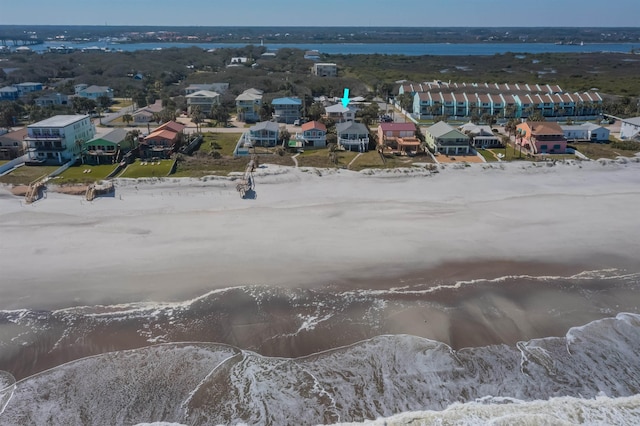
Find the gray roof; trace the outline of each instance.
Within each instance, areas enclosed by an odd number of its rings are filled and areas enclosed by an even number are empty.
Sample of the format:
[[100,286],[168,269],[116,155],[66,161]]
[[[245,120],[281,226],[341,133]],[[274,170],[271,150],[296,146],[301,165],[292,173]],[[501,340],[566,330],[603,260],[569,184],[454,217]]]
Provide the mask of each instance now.
[[351,134],[369,134],[369,129],[364,124],[355,122],[347,122],[343,123],[336,123],[336,129],[338,134],[348,133]]
[[106,92],[112,90],[107,86],[102,86],[92,85],[82,90],[81,91],[81,92],[90,93],[99,93]]
[[427,130],[434,138],[438,138],[443,136],[451,132],[456,132],[460,134],[465,137],[467,136],[443,121],[441,121],[427,128]]
[[634,117],[632,118],[622,119],[622,121],[633,125],[640,126],[640,117]]
[[263,121],[265,122],[260,122],[250,128],[249,130],[253,132],[253,131],[266,130],[278,132],[279,130],[279,126],[277,123],[269,121]]
[[1,93],[2,92],[9,92],[13,93],[18,92],[18,89],[15,87],[11,87],[7,86],[0,88]]
[[41,121],[28,126],[29,128],[50,127],[65,127],[75,123],[89,117],[88,115],[57,115]]
[[121,142],[125,139],[127,132],[125,129],[115,129],[110,132],[102,136],[93,138],[90,142],[101,140],[111,142],[116,144]]

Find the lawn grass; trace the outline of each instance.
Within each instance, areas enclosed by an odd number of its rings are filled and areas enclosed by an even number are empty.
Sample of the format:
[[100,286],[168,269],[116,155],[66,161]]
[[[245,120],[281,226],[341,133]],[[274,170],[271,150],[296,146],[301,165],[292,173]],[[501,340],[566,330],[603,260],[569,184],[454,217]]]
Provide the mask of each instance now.
[[209,153],[212,151],[214,143],[221,147],[217,150],[224,156],[232,156],[238,141],[242,135],[242,133],[223,133],[205,132],[203,135],[203,141],[198,151],[203,151]]
[[[508,144],[506,148],[494,148],[490,150],[497,156],[499,154],[505,155],[502,159],[502,161],[512,161],[531,160],[531,158],[527,158],[525,151],[521,153],[514,145]],[[506,150],[506,156],[505,154]]]
[[132,100],[129,98],[113,98],[113,103],[111,107],[114,111],[117,111],[121,109],[132,105]]
[[636,153],[634,151],[622,150],[614,148],[611,144],[604,144],[588,142],[572,142],[568,144],[575,148],[590,159],[595,160],[602,158],[610,159],[614,159],[620,156],[630,156]]
[[19,185],[24,184],[26,185],[38,179],[47,176],[56,170],[61,166],[23,166],[0,178],[0,183]]
[[344,151],[336,151],[338,161],[336,165],[330,161],[328,149],[315,149],[311,150],[307,149],[297,157],[299,167],[308,167],[327,168],[346,167],[353,159],[357,154],[356,152]]
[[[116,177],[127,178],[163,177],[167,176],[173,164],[173,160],[166,159],[161,161],[157,165],[158,161],[152,162],[142,162],[138,160],[127,166],[125,170]],[[146,165],[142,164],[146,163]]]
[[[62,184],[75,183],[90,183],[104,179],[118,166],[113,164],[93,166],[84,164],[77,166],[73,166],[69,168],[56,178],[56,183]],[[85,170],[91,170],[91,173],[84,173]]]
[[[488,162],[495,162],[499,161],[497,157],[494,155],[492,151],[484,149],[480,149],[476,151]],[[504,153],[504,149],[502,149],[502,153]],[[497,149],[497,151],[500,151],[500,149]]]

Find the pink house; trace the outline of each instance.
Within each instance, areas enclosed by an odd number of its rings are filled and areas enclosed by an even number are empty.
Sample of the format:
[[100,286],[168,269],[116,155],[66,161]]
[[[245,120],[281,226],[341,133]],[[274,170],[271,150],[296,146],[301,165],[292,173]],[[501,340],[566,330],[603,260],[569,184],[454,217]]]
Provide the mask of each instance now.
[[567,142],[562,129],[557,123],[547,122],[525,122],[517,125],[516,130],[516,144],[519,144],[528,149],[534,154],[563,154],[566,152]]
[[378,140],[380,144],[393,150],[397,150],[404,151],[408,149],[411,150],[417,150],[420,146],[420,141],[415,137],[416,127],[413,123],[408,122],[404,123],[380,123],[378,127]]

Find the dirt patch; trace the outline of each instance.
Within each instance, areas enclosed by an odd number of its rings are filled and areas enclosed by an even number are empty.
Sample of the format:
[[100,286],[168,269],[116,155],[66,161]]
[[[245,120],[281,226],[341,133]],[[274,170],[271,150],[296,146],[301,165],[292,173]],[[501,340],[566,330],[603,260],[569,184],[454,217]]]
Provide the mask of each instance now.
[[48,188],[50,190],[54,192],[61,193],[69,195],[84,195],[88,189],[88,185],[80,184],[74,185],[62,185],[52,186]]
[[29,185],[17,185],[12,187],[10,191],[13,195],[22,197],[26,195],[29,189]]

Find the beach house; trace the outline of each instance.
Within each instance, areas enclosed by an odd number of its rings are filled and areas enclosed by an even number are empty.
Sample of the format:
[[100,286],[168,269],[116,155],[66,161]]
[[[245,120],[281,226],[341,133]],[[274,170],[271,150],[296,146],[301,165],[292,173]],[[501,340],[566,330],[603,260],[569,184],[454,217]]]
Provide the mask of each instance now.
[[220,105],[220,95],[219,93],[207,90],[202,90],[186,95],[188,112],[190,115],[196,106],[202,113],[206,114],[210,114],[214,106]]
[[273,118],[279,123],[294,124],[294,122],[300,119],[302,103],[301,99],[293,97],[287,97],[283,98],[276,98],[271,102],[273,109]]
[[72,159],[79,158],[84,142],[94,137],[95,129],[88,115],[57,115],[28,126],[25,140],[28,146],[27,153],[31,162],[36,163],[45,163],[62,164]]
[[279,124],[268,121],[258,123],[250,128],[246,134],[247,136],[248,145],[252,146],[273,147],[277,145],[279,133]]
[[634,118],[621,119],[620,138],[624,140],[629,139],[633,139],[637,140],[640,139],[640,117],[632,117]]
[[326,147],[326,137],[327,131],[326,127],[323,123],[316,121],[312,121],[301,125],[301,133],[297,133],[294,139],[297,141],[301,142],[301,147],[321,148]]
[[106,86],[102,86],[82,84],[78,84],[74,86],[74,91],[76,96],[86,98],[86,99],[97,100],[98,98],[105,97],[111,99],[114,97],[113,89]]
[[380,123],[377,130],[378,138],[378,143],[391,150],[404,152],[408,150],[411,151],[417,151],[421,144],[420,140],[416,138],[416,125],[410,122],[404,123]]
[[262,106],[263,92],[258,89],[251,88],[246,90],[235,98],[237,117],[238,120],[248,123],[256,123],[260,118],[260,110]]
[[479,125],[469,122],[459,127],[460,130],[471,138],[471,146],[478,148],[493,148],[502,146],[502,142],[496,133],[495,134],[489,125]]
[[21,128],[23,129],[1,133],[4,131],[0,129],[0,160],[11,160],[21,156],[25,153],[26,144],[24,140],[27,135],[27,128]]
[[129,142],[124,141],[128,132],[124,129],[114,129],[106,134],[92,139],[88,141],[84,142],[82,153],[83,162],[91,165],[108,164],[112,164],[117,161],[121,154],[128,152],[133,148],[136,141],[133,139]]
[[610,130],[594,123],[584,123],[579,125],[561,125],[565,139],[570,140],[579,141],[602,142],[609,141]]
[[337,103],[339,104],[332,105],[325,108],[325,118],[331,119],[336,123],[340,123],[355,120],[355,111],[349,107],[345,107],[342,103]]
[[530,150],[532,154],[562,154],[566,152],[567,143],[562,128],[557,123],[549,122],[525,122],[517,125],[516,130],[516,144],[520,145]]
[[140,155],[140,159],[169,158],[173,152],[177,149],[177,145],[182,141],[183,130],[187,126],[173,121],[169,121],[156,128],[155,130],[143,139],[139,146]]
[[469,137],[462,132],[454,128],[445,122],[441,121],[426,129],[425,138],[427,143],[440,153],[447,155],[466,155],[470,153]]
[[336,124],[337,138],[338,146],[350,151],[364,152],[368,151],[369,141],[369,129],[364,124],[355,122],[345,122]]

